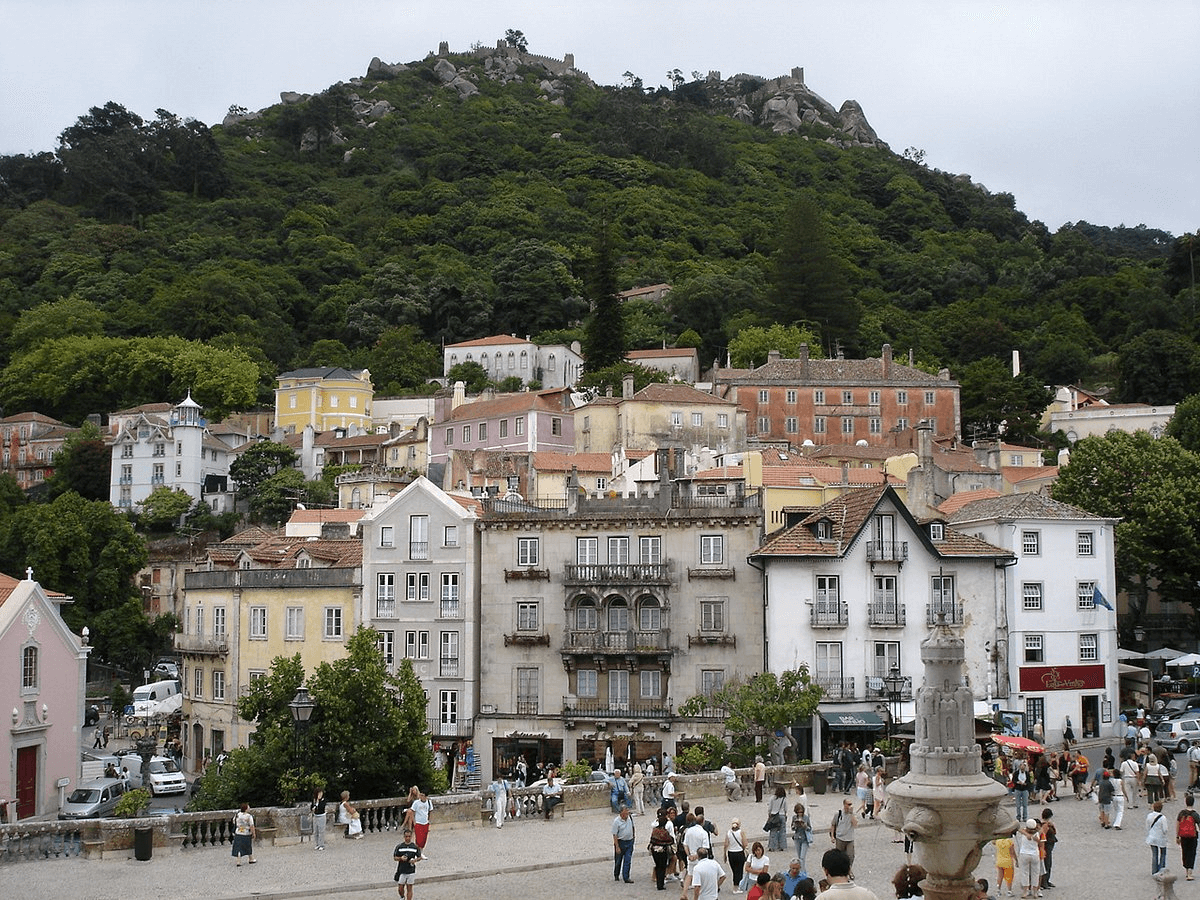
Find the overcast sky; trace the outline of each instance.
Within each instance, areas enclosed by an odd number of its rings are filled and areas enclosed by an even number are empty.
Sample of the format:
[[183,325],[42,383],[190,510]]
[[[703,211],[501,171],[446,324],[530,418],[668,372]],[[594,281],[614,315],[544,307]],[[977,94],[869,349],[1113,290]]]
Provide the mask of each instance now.
[[910,146],[924,149],[929,166],[970,176],[994,192],[1012,192],[1018,208],[1054,229],[1069,221],[1162,228],[1177,235],[1200,228],[1200,52],[1199,0],[1004,0],[800,0],[740,2],[623,0],[557,2],[366,0],[0,0],[0,155],[54,150],[58,134],[91,108],[112,100],[148,119],[160,108],[210,124],[218,124],[231,104],[257,110],[278,101],[280,91],[314,92],[364,73],[373,56],[395,63],[422,59],[443,40],[460,52],[476,42],[491,45],[510,27],[525,32],[531,52],[556,57],[573,52],[577,66],[601,84],[617,84],[628,69],[650,86],[665,83],[668,70],[779,75],[802,65],[808,86],[836,106],[857,99],[877,132],[897,153]]

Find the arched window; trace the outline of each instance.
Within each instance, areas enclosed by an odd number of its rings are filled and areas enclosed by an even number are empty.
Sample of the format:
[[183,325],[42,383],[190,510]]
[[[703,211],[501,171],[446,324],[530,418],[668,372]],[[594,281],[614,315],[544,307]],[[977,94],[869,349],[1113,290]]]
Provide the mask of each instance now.
[[351,499],[351,509],[357,509],[361,507],[361,489],[356,487],[352,490]]
[[656,632],[661,630],[662,610],[658,599],[650,595],[641,599],[639,606],[639,630],[645,632]]
[[549,371],[556,371],[556,359],[555,354],[551,353],[548,360],[548,367]]
[[25,646],[22,651],[22,679],[21,686],[22,692],[38,690],[39,674],[39,667],[38,648],[34,646]]
[[596,631],[598,622],[596,605],[593,600],[583,596],[577,600],[575,608],[575,628],[579,631]]
[[488,366],[488,355],[486,351],[481,353],[480,363],[485,370],[486,370]]
[[513,351],[509,351],[507,358],[508,362],[508,369],[511,371],[515,369],[515,354]]
[[608,631],[615,632],[627,631],[629,627],[629,609],[626,601],[620,597],[610,599],[608,607]]
[[523,371],[528,369],[528,356],[527,352],[523,350],[520,355],[520,367]]

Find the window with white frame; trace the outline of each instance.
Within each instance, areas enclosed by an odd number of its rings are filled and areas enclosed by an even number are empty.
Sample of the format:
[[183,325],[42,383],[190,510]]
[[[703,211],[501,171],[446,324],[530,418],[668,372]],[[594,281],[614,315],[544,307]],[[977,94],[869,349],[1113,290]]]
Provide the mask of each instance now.
[[1024,530],[1022,533],[1022,551],[1023,555],[1040,555],[1040,549],[1041,545],[1040,538],[1040,531],[1034,530]]
[[249,685],[252,688],[259,684],[261,679],[265,679],[268,675],[267,670],[252,669],[247,672]]
[[657,564],[661,562],[662,556],[662,540],[660,536],[641,536],[639,540],[640,562],[644,564]]
[[458,691],[454,690],[441,690],[439,694],[439,711],[440,723],[445,726],[452,726],[458,724]]
[[769,433],[770,429],[770,424],[769,417],[765,416],[759,416],[757,419],[757,431],[761,434]]
[[640,601],[638,610],[639,622],[639,630],[643,632],[656,632],[661,630],[661,616],[662,610],[657,598],[647,597]]
[[594,565],[598,563],[598,537],[581,537],[576,539],[576,563],[579,565]]
[[882,420],[878,417],[869,417],[869,434],[877,435],[882,432]]
[[721,633],[725,631],[725,600],[721,598],[706,598],[700,600],[700,627],[702,632]]
[[1091,610],[1095,608],[1095,589],[1096,585],[1094,581],[1081,581],[1077,583],[1077,609],[1082,610]]
[[815,673],[817,682],[828,693],[840,696],[842,689],[842,644],[838,642],[817,642],[815,648]]
[[1094,532],[1090,531],[1079,531],[1076,535],[1076,552],[1078,556],[1089,557],[1094,556]]
[[323,633],[323,639],[328,640],[339,640],[343,638],[343,609],[339,606],[326,606],[323,611],[323,620],[324,624]]
[[459,633],[455,631],[443,631],[440,637],[440,655],[439,674],[443,677],[459,677]]
[[202,667],[197,666],[194,670],[194,684],[193,699],[202,699],[204,695],[204,671]]
[[406,579],[406,599],[409,601],[427,601],[429,598],[429,573],[408,573]]
[[394,640],[395,632],[391,630],[378,630],[377,646],[386,664],[390,666],[394,664],[395,660],[395,651]]
[[599,491],[607,491],[609,479],[604,476],[598,476],[596,479],[596,489]]
[[662,695],[662,672],[659,670],[642,670],[639,677],[640,685],[640,697],[643,699],[659,699]]
[[897,417],[897,428],[901,430],[906,430],[909,426],[909,421],[907,417]]
[[499,422],[499,438],[506,438],[508,435],[508,419],[501,419]]
[[700,693],[706,697],[710,697],[716,692],[723,688],[725,680],[725,671],[722,669],[702,669],[700,673]]
[[850,416],[846,416],[841,418],[841,428],[842,434],[851,435],[854,433],[854,418]]
[[222,670],[214,670],[212,673],[212,699],[215,701],[223,701],[225,698],[225,672]]
[[1082,662],[1095,661],[1098,659],[1098,635],[1093,633],[1084,633],[1079,635],[1079,659]]
[[539,703],[539,670],[534,667],[518,667],[516,671],[516,679],[517,695],[516,702],[518,714],[537,714]]
[[1031,583],[1027,582],[1022,584],[1022,591],[1023,609],[1027,611],[1037,611],[1043,609],[1043,587],[1041,583]]
[[264,606],[253,606],[249,608],[249,638],[252,640],[265,640],[267,637],[267,608]]
[[893,668],[900,670],[900,642],[894,642],[876,641],[874,645],[874,676],[881,679],[889,674]]
[[453,445],[454,441],[454,430],[453,426],[445,428],[445,444],[449,446]]
[[459,572],[450,572],[441,574],[441,616],[446,617],[457,617],[459,613]]
[[471,424],[464,424],[462,427],[462,441],[464,445],[471,443]]
[[581,669],[577,671],[576,688],[576,693],[578,697],[587,698],[596,698],[598,695],[598,674],[596,669]]
[[524,434],[524,417],[519,416],[514,418],[514,431],[516,436],[520,436]]
[[383,618],[394,618],[396,615],[395,572],[379,572],[377,576],[376,617]]
[[550,423],[551,425],[551,436],[562,436],[562,419],[559,417],[551,417]]
[[540,556],[539,551],[539,538],[531,537],[517,538],[517,565],[526,567],[538,565]]
[[428,659],[429,651],[429,632],[425,630],[412,630],[405,633],[405,657],[411,659]]
[[607,561],[609,565],[618,564],[625,564],[629,563],[630,542],[628,537],[624,536],[608,537],[607,556]]
[[575,629],[579,631],[585,631],[589,632],[596,631],[598,627],[598,612],[593,599],[586,597],[582,597],[575,602]]
[[703,423],[703,414],[699,412],[693,412],[691,415],[691,425],[694,427],[702,427]]
[[869,405],[874,406],[879,406],[881,402],[881,392],[878,390],[869,390]]
[[444,527],[444,547],[457,547],[459,538],[458,525],[448,525]]
[[222,606],[213,607],[213,636],[215,639],[222,640],[226,637],[226,608]]
[[384,525],[380,527],[380,547],[389,548],[394,546],[394,527],[389,525]]
[[838,604],[840,597],[840,576],[817,575],[815,579],[816,584],[815,589],[816,595],[815,599],[820,606],[825,607]]
[[709,565],[718,566],[723,565],[725,560],[724,556],[723,535],[701,535],[700,559],[701,565]]
[[540,624],[539,605],[538,601],[520,601],[516,604],[517,630],[530,632],[539,630]]
[[304,607],[286,607],[285,612],[285,640],[304,640]]
[[896,394],[897,405],[907,405],[907,391],[903,390],[898,390]]
[[415,560],[429,559],[429,515],[411,515],[409,519],[410,541],[409,558]]
[[785,394],[786,403],[790,405],[795,405],[798,401],[798,391],[794,389],[788,389]]
[[924,391],[924,404],[927,406],[933,406],[935,403],[935,392],[931,391]]
[[813,428],[814,433],[819,434],[825,434],[827,430],[826,419],[824,416],[814,417]]
[[1044,642],[1042,634],[1026,634],[1024,637],[1024,661],[1027,663],[1041,663],[1045,661],[1044,652]]
[[204,637],[204,630],[205,610],[203,606],[196,606],[196,632],[198,637]]
[[769,402],[769,391],[766,389],[760,389],[758,392],[758,402],[761,404],[765,404]]
[[798,434],[798,417],[790,416],[785,418],[785,432],[789,434]]
[[728,428],[728,415],[720,412],[717,416],[717,428],[722,429]]
[[31,692],[38,690],[39,685],[39,648],[35,646],[27,646],[22,649],[21,676],[21,690]]
[[629,608],[624,598],[615,598],[609,602],[607,610],[607,630],[611,632],[626,632],[629,628]]
[[853,390],[843,390],[841,393],[841,401],[842,405],[853,405],[854,400],[853,398]]
[[683,416],[681,411],[670,411],[670,424],[672,428],[681,428],[683,423]]
[[813,401],[815,405],[825,405],[825,391],[822,389],[818,389],[813,391]]
[[477,427],[478,433],[478,440],[481,442],[485,442],[488,438],[488,422],[480,422]]

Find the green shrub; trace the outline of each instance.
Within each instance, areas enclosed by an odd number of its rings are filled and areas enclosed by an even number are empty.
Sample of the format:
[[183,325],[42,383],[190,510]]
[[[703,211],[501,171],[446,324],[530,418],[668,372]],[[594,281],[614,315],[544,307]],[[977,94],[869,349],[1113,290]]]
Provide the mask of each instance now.
[[131,818],[139,816],[149,805],[151,798],[150,792],[142,787],[125,793],[121,796],[114,810],[114,815],[119,818]]

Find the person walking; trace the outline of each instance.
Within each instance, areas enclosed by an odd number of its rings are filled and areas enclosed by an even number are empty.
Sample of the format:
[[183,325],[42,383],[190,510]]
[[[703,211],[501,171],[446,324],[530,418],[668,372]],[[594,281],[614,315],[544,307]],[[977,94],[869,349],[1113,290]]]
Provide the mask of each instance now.
[[740,826],[740,820],[735,818],[731,820],[730,827],[724,838],[724,853],[726,862],[729,866],[732,880],[734,885],[733,893],[738,894],[742,893],[740,885],[743,876],[746,857],[745,835]]
[[1112,811],[1114,792],[1113,782],[1108,769],[1101,769],[1097,787],[1099,808],[1098,819],[1103,829],[1111,829],[1112,821]]
[[94,740],[93,749],[100,749],[103,745],[103,731],[101,726],[97,724],[94,730]]
[[1131,808],[1138,809],[1138,798],[1139,794],[1138,779],[1140,772],[1139,766],[1132,756],[1123,760],[1119,768],[1120,778],[1125,799]]
[[717,900],[720,888],[726,879],[726,875],[720,863],[713,859],[710,850],[702,847],[698,852],[699,857],[694,867],[692,875],[692,891],[691,900]]
[[756,802],[761,803],[763,799],[763,793],[766,777],[766,766],[762,756],[756,756],[753,773]]
[[394,878],[398,885],[398,894],[406,900],[412,900],[415,877],[416,864],[422,859],[421,849],[415,844],[412,828],[403,828],[402,841],[394,849],[393,858],[397,863],[397,869]]
[[1166,819],[1162,812],[1163,806],[1163,800],[1155,800],[1151,806],[1151,811],[1147,814],[1145,843],[1152,849],[1152,862],[1151,875],[1154,875],[1166,867],[1166,854],[1168,843],[1168,829]]
[[749,891],[751,885],[757,882],[759,875],[770,872],[770,858],[765,852],[761,842],[755,841],[751,846],[751,854],[746,860],[743,877],[740,887],[744,891]]
[[1038,836],[1039,824],[1035,819],[1027,819],[1013,837],[1016,854],[1016,863],[1017,877],[1022,889],[1021,898],[1041,897],[1040,881],[1041,869],[1041,844]]
[[1148,802],[1152,804],[1165,796],[1165,785],[1168,775],[1167,771],[1153,752],[1146,757],[1146,763],[1144,771],[1144,780]]
[[232,844],[232,855],[238,868],[242,866],[242,857],[247,857],[250,864],[256,863],[253,853],[253,841],[256,836],[256,830],[253,816],[249,812],[248,803],[243,802],[234,818],[234,832]]
[[310,809],[313,819],[314,849],[322,852],[325,848],[325,838],[327,819],[327,803],[324,791],[318,788],[314,792],[310,805]]
[[855,830],[857,826],[857,820],[853,808],[853,801],[847,798],[843,800],[843,808],[836,814],[831,823],[829,831],[831,839],[836,849],[847,855],[852,866],[855,853]]
[[430,823],[430,816],[433,805],[425,793],[419,791],[418,799],[410,805],[410,809],[413,814],[413,825],[415,841],[421,850],[421,859],[429,859],[425,851],[428,839]]
[[654,875],[657,890],[665,890],[665,877],[669,862],[675,846],[675,838],[673,825],[670,821],[666,810],[660,809],[657,813],[656,823],[651,830],[648,848],[654,864]]
[[812,840],[811,821],[803,803],[796,803],[794,807],[791,828],[796,857],[799,863],[801,870],[806,871],[805,863],[808,850]]
[[1051,889],[1056,886],[1050,881],[1053,864],[1053,854],[1054,848],[1058,841],[1056,825],[1053,821],[1053,811],[1047,807],[1042,810],[1041,819],[1041,842],[1043,850],[1042,869],[1039,886],[1043,889]]
[[769,806],[768,824],[773,824],[773,827],[767,829],[769,838],[768,851],[785,851],[787,838],[786,819],[787,796],[785,786],[778,785]]
[[498,773],[489,787],[493,795],[493,820],[497,829],[501,828],[507,812],[507,802],[508,786],[507,781]]
[[1112,808],[1112,818],[1111,823],[1114,830],[1121,830],[1125,808],[1125,798],[1123,786],[1121,781],[1118,777],[1116,772],[1109,772],[1109,779],[1113,785]]
[[1200,817],[1194,809],[1194,798],[1192,793],[1188,792],[1185,797],[1185,808],[1178,813],[1176,825],[1176,843],[1180,846],[1183,866],[1188,881],[1194,880],[1194,873],[1198,835],[1200,831]]
[[614,855],[614,880],[618,881],[623,879],[625,883],[633,883],[630,874],[635,836],[635,828],[628,806],[622,806],[611,827]]
[[1014,877],[1015,860],[1014,851],[1014,840],[1010,837],[1003,837],[993,841],[995,852],[995,862],[997,874],[997,895],[1003,892],[1007,882],[1007,896],[1012,896],[1012,889]]
[[644,795],[644,788],[645,776],[640,764],[635,763],[633,767],[632,774],[629,780],[629,787],[631,794],[631,804],[632,808],[636,809],[636,815],[645,816]]
[[1015,817],[1019,822],[1028,818],[1028,805],[1029,793],[1032,788],[1032,779],[1027,760],[1021,759],[1012,775],[1011,784],[1016,803]]

